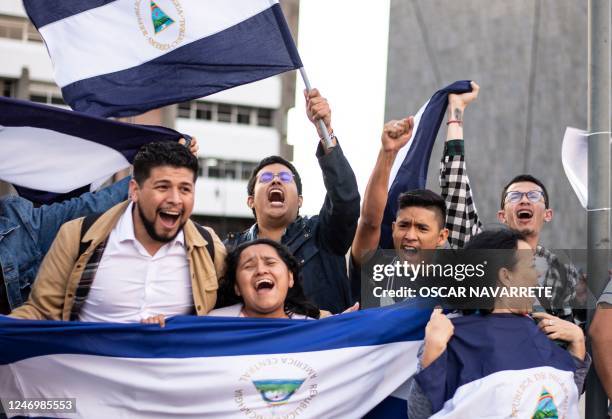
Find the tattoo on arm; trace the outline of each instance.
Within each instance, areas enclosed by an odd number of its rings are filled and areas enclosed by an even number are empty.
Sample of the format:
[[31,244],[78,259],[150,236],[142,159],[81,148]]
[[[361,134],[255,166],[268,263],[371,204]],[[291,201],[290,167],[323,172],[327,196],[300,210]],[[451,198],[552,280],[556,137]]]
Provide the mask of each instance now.
[[462,110],[459,108],[455,108],[454,111],[454,119],[460,121],[462,121]]

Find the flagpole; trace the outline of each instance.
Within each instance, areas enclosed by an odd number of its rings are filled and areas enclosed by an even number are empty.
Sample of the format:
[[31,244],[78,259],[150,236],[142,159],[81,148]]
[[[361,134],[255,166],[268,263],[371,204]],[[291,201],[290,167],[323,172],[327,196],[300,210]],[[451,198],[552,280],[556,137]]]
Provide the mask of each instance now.
[[[588,255],[587,260],[589,289],[599,298],[608,280],[608,266],[610,242],[610,110],[611,70],[610,66],[611,14],[611,0],[589,0],[588,5],[588,113],[588,208],[587,231]],[[585,417],[595,419],[606,418],[607,397],[593,368],[592,367],[586,382],[586,396]],[[590,325],[594,313],[594,309],[588,309],[587,325]],[[590,351],[591,339],[587,339],[587,347]]]
[[[324,144],[326,148],[332,148],[333,144],[330,138],[329,132],[328,131],[323,120],[318,120],[317,122],[320,129],[323,133],[323,138]],[[308,91],[312,90],[311,84],[305,71],[304,67],[300,67],[299,70],[306,88]]]

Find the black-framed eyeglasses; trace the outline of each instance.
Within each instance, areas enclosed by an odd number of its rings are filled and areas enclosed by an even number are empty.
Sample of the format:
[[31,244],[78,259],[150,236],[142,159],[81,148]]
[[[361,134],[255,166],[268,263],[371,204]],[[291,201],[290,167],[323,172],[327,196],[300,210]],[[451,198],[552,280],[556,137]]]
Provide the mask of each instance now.
[[268,172],[264,172],[259,175],[259,183],[265,184],[271,182],[277,176],[282,183],[290,183],[293,181],[294,177],[293,173],[285,171],[283,171],[276,173]]
[[524,195],[529,201],[533,203],[536,203],[543,199],[544,195],[543,191],[539,190],[532,190],[527,192],[515,191],[511,191],[507,192],[505,197],[505,201],[515,204],[521,201]]

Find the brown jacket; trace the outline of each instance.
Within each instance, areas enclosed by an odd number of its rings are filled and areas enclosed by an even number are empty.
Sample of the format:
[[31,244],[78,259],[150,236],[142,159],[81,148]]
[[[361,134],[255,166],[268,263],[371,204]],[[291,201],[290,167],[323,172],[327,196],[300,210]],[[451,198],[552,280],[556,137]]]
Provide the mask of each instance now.
[[[27,319],[69,320],[77,288],[85,267],[95,248],[107,238],[128,206],[128,201],[117,205],[101,215],[85,234],[82,241],[91,243],[85,252],[79,257],[79,240],[83,218],[71,221],[63,225],[42,263],[27,302],[11,312],[10,316]],[[215,253],[214,264],[206,248],[207,243],[190,219],[183,228],[189,263],[194,306],[197,315],[204,315],[214,308],[218,286],[218,279],[222,277],[225,264],[226,251],[224,245],[212,229],[207,228],[213,237]]]

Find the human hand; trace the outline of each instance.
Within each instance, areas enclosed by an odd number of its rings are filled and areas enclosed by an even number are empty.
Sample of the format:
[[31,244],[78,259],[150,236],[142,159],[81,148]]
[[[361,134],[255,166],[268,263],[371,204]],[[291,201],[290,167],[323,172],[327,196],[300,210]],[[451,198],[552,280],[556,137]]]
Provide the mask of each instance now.
[[359,310],[360,306],[359,302],[356,302],[354,305],[348,308],[341,313],[339,314],[345,314],[355,312]]
[[383,151],[388,152],[397,152],[408,143],[411,137],[414,126],[414,116],[408,116],[410,117],[400,120],[391,120],[384,125],[381,137],[382,147]]
[[426,326],[425,333],[425,344],[433,345],[436,347],[444,347],[444,349],[454,333],[454,326],[450,320],[444,315],[441,308],[438,307],[433,310],[429,321]]
[[[191,141],[189,146],[189,150],[196,158],[199,148],[198,142],[196,138],[196,137],[191,137]],[[179,139],[179,144],[184,145],[186,144],[186,140],[184,138],[180,138],[182,139]]]
[[578,358],[583,359],[586,351],[585,346],[585,337],[581,328],[573,322],[566,321],[545,312],[538,312],[536,313],[532,313],[532,317],[539,320],[538,326],[547,336],[550,340],[560,340],[569,343],[568,350]]
[[153,316],[143,319],[141,319],[140,323],[145,324],[159,324],[160,327],[165,327],[165,319],[164,315],[155,315],[157,316]]
[[331,125],[331,111],[327,99],[321,96],[317,89],[313,89],[309,91],[304,90],[304,95],[306,102],[306,110],[308,118],[316,127],[319,137],[322,138],[323,134],[319,126],[318,121],[322,119],[330,135],[333,131]]
[[460,110],[464,110],[467,106],[477,98],[480,88],[478,84],[471,80],[472,91],[461,94],[449,94],[448,98],[449,102],[449,106],[451,110],[451,118],[460,120],[463,118],[456,118],[453,113],[455,108],[459,108]]

